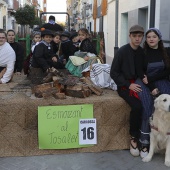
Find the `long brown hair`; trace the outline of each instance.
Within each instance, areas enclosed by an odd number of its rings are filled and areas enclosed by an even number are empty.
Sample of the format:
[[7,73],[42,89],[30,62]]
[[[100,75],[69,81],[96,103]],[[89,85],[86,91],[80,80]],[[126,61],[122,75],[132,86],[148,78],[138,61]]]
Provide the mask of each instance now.
[[[162,57],[164,61],[167,68],[170,68],[170,56],[168,56],[167,52],[163,44],[163,42],[161,38],[160,41],[158,43],[158,48],[161,52],[162,53]],[[146,39],[143,45],[144,51],[146,55],[148,48],[149,50],[149,46],[147,42],[146,43]],[[151,29],[149,30],[145,33],[145,37],[147,37],[148,33],[153,32],[159,37],[159,34],[154,30]]]
[[78,33],[81,32],[87,35],[87,38],[90,38],[90,35],[88,29],[84,28],[80,28],[78,31]]

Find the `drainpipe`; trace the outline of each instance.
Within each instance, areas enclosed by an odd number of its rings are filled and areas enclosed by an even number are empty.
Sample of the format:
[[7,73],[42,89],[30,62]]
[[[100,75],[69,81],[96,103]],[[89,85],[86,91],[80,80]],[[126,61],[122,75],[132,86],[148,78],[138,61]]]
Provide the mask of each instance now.
[[119,0],[115,0],[116,3],[115,8],[115,43],[114,52],[114,56],[116,54],[119,48],[118,45],[118,17],[119,13],[118,15],[119,10],[118,12],[119,4]]
[[150,21],[149,28],[155,27],[155,10],[156,4],[156,0],[150,0]]

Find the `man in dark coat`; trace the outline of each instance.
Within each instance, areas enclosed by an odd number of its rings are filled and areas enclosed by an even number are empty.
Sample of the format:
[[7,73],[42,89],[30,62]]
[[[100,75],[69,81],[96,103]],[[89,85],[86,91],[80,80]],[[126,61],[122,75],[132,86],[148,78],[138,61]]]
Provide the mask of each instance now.
[[42,28],[48,29],[52,31],[58,32],[63,31],[63,27],[56,23],[55,22],[55,17],[51,15],[50,17],[49,15],[49,22],[47,23],[42,25]]
[[130,143],[130,153],[134,156],[139,156],[139,151],[138,147],[138,143],[140,132],[142,117],[142,112],[143,110],[141,102],[139,98],[138,94],[141,90],[141,86],[136,83],[135,82],[138,77],[137,72],[137,70],[135,64],[144,58],[144,54],[142,49],[140,46],[141,43],[144,35],[144,28],[138,25],[135,25],[130,28],[129,33],[130,42],[127,44],[121,47],[116,54],[113,60],[110,73],[111,78],[114,80],[118,87],[117,91],[120,97],[121,97],[128,103],[131,108],[130,117],[130,129],[129,131],[131,136]]

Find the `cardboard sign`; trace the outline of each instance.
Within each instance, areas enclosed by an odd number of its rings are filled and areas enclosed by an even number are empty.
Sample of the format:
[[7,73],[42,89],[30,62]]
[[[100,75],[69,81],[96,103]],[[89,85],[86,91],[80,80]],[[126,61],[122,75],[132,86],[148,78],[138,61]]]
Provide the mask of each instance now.
[[93,105],[91,104],[86,104],[82,105],[74,105],[54,106],[39,106],[38,109],[38,131],[39,145],[39,149],[66,149],[71,148],[88,147],[83,145],[79,145],[79,120],[82,119],[89,119],[93,118]]

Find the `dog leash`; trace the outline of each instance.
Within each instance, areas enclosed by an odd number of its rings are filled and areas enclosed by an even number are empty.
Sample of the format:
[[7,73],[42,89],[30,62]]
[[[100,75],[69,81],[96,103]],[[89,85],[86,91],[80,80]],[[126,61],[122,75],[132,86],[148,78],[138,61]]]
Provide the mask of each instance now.
[[[158,128],[151,125],[150,124],[151,129],[153,129],[157,131],[158,131]],[[167,135],[170,135],[170,132],[167,132]]]

